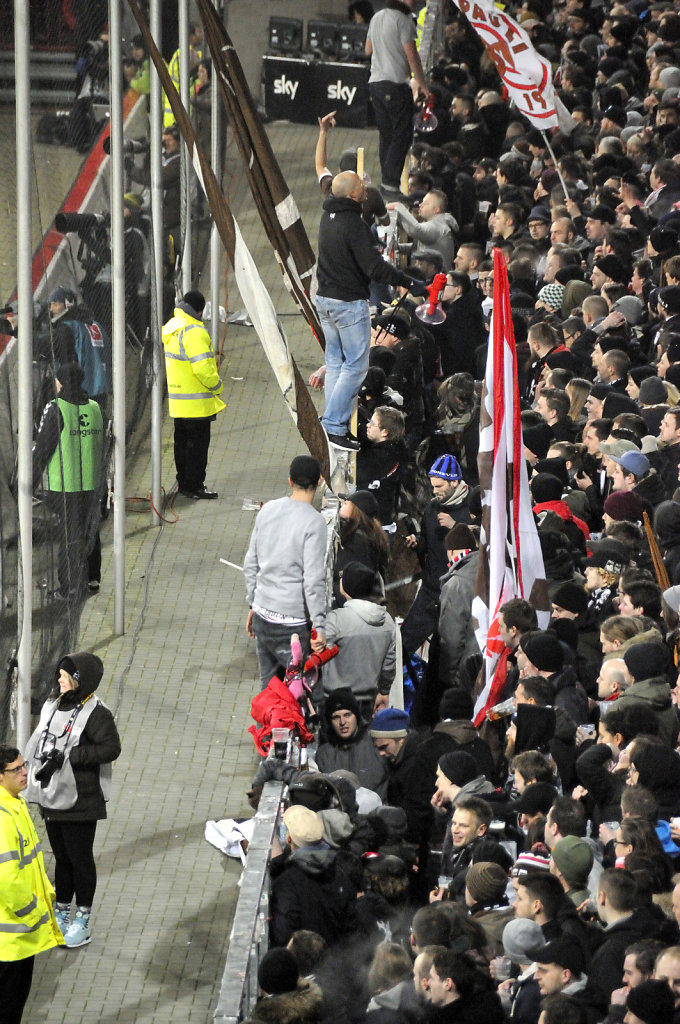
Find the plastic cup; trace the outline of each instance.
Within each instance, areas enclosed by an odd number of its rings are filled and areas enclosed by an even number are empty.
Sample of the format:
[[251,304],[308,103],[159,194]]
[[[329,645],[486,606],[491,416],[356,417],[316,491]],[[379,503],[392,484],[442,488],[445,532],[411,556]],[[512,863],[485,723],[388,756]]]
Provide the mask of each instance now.
[[287,756],[288,742],[290,731],[288,728],[277,727],[272,729],[272,737],[274,745],[274,755],[277,759],[286,760]]

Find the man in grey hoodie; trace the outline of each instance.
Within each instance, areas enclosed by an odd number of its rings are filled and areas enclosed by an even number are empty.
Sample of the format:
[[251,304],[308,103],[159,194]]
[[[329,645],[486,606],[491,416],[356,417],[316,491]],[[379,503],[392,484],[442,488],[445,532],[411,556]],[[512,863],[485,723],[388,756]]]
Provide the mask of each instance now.
[[350,688],[364,716],[370,718],[374,712],[389,705],[389,693],[395,675],[396,657],[396,624],[384,607],[373,602],[370,598],[375,589],[375,572],[357,561],[347,563],[340,575],[340,592],[347,599],[342,607],[330,611],[326,617],[326,636],[328,644],[338,644],[339,653],[324,665],[322,671],[323,695],[325,699],[340,687]]

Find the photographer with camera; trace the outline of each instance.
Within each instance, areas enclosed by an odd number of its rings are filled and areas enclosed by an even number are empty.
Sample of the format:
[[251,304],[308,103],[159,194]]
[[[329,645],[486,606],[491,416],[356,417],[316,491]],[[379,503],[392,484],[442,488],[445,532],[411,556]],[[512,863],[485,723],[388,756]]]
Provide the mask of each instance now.
[[[26,799],[40,806],[55,862],[56,917],[67,947],[76,948],[91,941],[90,918],[97,878],[93,850],[97,821],[107,818],[105,802],[109,799],[112,763],[121,753],[120,739],[111,710],[95,695],[103,674],[103,663],[97,656],[87,652],[77,652],[63,657],[58,663],[55,676],[56,691],[44,704],[37,729],[33,733],[26,748],[29,776]],[[76,914],[71,922],[71,904],[75,895]]]

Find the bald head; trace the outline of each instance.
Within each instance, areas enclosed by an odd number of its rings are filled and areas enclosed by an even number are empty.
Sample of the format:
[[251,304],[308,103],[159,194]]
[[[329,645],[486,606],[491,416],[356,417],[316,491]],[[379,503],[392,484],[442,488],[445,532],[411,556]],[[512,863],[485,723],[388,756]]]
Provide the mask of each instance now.
[[364,186],[363,181],[356,172],[350,171],[344,171],[335,176],[332,182],[332,193],[334,197],[341,198],[350,198],[361,203],[364,197]]

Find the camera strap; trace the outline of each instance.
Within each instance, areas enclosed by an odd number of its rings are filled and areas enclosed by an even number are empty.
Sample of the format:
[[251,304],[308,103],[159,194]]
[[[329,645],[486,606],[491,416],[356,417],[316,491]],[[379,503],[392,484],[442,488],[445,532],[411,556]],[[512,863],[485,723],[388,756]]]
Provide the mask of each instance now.
[[[74,708],[59,736],[54,736],[54,748],[58,741],[70,735],[72,731],[78,716],[86,703],[95,695],[91,693],[81,702]],[[50,730],[52,719],[59,709],[59,702],[57,701],[48,721],[42,733],[36,752],[38,759],[43,751],[47,737],[51,735]]]

